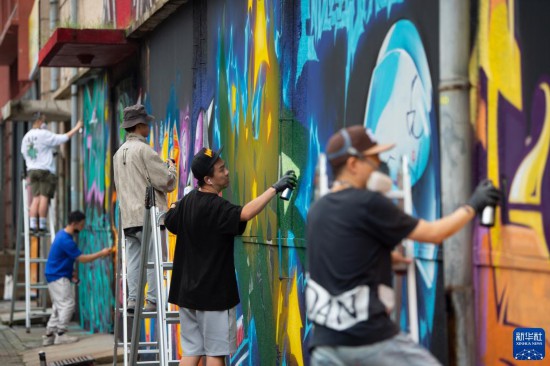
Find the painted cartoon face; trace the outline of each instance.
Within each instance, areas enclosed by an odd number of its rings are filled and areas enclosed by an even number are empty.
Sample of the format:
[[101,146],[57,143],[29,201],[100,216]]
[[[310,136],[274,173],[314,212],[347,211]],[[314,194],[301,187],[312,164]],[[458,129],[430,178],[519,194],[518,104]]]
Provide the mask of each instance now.
[[383,143],[396,143],[396,147],[390,151],[382,154],[381,158],[388,163],[391,175],[394,180],[400,169],[402,156],[408,156],[409,166],[413,186],[424,175],[430,158],[432,110],[433,109],[432,84],[425,51],[419,34],[414,24],[406,20],[402,20],[395,23],[386,36],[379,52],[377,63],[372,75],[365,112],[365,126],[373,131],[377,140]]
[[408,53],[401,50],[395,50],[388,53],[375,69],[371,83],[371,92],[367,105],[365,126],[373,131],[378,141],[397,143],[395,148],[381,155],[382,159],[387,162],[393,178],[399,170],[402,156],[409,156],[411,176],[413,186],[423,174],[429,159],[430,147],[430,126],[429,122],[431,106],[431,97],[427,95],[414,62]]

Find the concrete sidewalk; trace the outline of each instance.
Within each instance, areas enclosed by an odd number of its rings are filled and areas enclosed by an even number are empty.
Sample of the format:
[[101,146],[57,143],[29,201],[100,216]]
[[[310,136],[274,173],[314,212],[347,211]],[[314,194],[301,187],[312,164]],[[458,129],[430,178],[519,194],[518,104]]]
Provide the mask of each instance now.
[[[95,359],[95,365],[113,365],[114,337],[110,334],[92,334],[85,330],[75,323],[71,323],[68,334],[79,337],[79,341],[75,343],[62,345],[42,346],[42,336],[45,332],[45,324],[32,324],[30,333],[27,333],[24,325],[16,325],[8,328],[10,301],[0,301],[0,317],[3,323],[0,327],[0,362],[1,366],[14,365],[39,366],[38,352],[42,351],[46,352],[47,362],[61,361],[81,356],[89,356]],[[118,348],[118,360],[122,360],[122,349]],[[18,313],[15,320],[21,319],[24,314]],[[14,321],[15,325],[22,322]],[[24,304],[18,302],[18,307]]]

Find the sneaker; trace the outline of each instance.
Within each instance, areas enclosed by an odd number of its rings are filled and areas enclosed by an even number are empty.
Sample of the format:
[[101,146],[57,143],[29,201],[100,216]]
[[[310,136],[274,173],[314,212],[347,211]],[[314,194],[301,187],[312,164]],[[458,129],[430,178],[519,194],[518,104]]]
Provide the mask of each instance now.
[[73,336],[70,336],[65,333],[60,335],[58,334],[56,334],[54,343],[55,345],[64,344],[73,343],[78,341],[78,338]]
[[129,314],[133,314],[135,310],[136,301],[133,299],[129,299],[127,302],[127,311]]
[[49,235],[49,232],[47,228],[39,228],[37,232],[37,236],[45,236]]
[[54,334],[49,334],[51,335],[43,335],[42,338],[42,346],[49,346],[54,344],[54,338],[55,340]]
[[156,303],[150,302],[148,299],[144,308],[144,312],[157,312],[157,307]]
[[38,236],[39,232],[37,228],[30,228],[29,231],[30,235],[33,236]]

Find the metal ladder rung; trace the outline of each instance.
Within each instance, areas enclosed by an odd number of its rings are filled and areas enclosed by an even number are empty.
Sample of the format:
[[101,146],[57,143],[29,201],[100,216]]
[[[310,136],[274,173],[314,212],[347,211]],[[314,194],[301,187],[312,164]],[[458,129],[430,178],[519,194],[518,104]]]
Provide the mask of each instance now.
[[[158,349],[138,349],[138,354],[157,354],[159,353]],[[130,350],[127,351],[130,352]]]
[[[138,346],[141,347],[152,347],[157,346],[157,342],[155,341],[148,342],[144,341],[143,342],[139,342]],[[119,347],[123,347],[124,346],[124,342],[117,342],[117,344]]]
[[[165,321],[167,325],[168,324],[179,324],[179,318],[173,318],[167,317]],[[142,313],[142,318],[156,318],[158,314],[154,313]]]
[[[30,310],[31,313],[36,312],[41,312],[46,313],[47,311],[48,310],[40,307],[31,307]],[[21,312],[26,311],[26,308],[14,308],[14,312]],[[50,309],[52,308],[47,308]]]
[[[173,268],[173,262],[163,262],[161,265],[163,270],[172,270]],[[147,267],[149,269],[154,268],[154,263],[152,262],[148,262]]]
[[[179,319],[179,312],[177,311],[166,311],[165,316],[166,314],[166,318],[175,318]],[[157,312],[142,312],[142,316],[146,316],[150,317],[158,315],[157,314]]]
[[[52,235],[48,232],[41,232],[43,233],[30,234],[29,233],[30,237],[49,237]],[[22,232],[18,234],[24,237],[26,234],[23,232]]]
[[[33,289],[47,289],[48,287],[47,283],[36,283],[34,284],[30,284],[30,288]],[[26,284],[24,283],[17,283],[16,286],[19,287],[25,287]]]
[[[29,261],[29,263],[33,264],[34,263],[46,263],[47,261],[47,259],[43,258],[31,258]],[[24,258],[19,258],[19,262],[25,262],[25,258],[23,257]]]
[[[178,318],[179,320],[179,312],[177,311],[166,311],[166,313],[165,313],[167,318]],[[142,316],[146,315],[150,315],[152,316],[157,314],[157,312],[146,312],[142,311]],[[122,313],[124,311],[123,308],[118,308],[118,311]],[[129,315],[134,315],[131,313],[129,313]]]

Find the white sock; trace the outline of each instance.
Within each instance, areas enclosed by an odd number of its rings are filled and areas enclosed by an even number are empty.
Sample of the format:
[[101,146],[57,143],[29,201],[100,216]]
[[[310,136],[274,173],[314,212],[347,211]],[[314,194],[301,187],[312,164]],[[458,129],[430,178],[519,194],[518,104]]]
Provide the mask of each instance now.
[[37,228],[37,218],[35,217],[31,217],[30,220],[30,229],[33,230]]
[[47,219],[44,217],[40,217],[39,220],[39,227],[42,231],[42,229],[46,229]]

